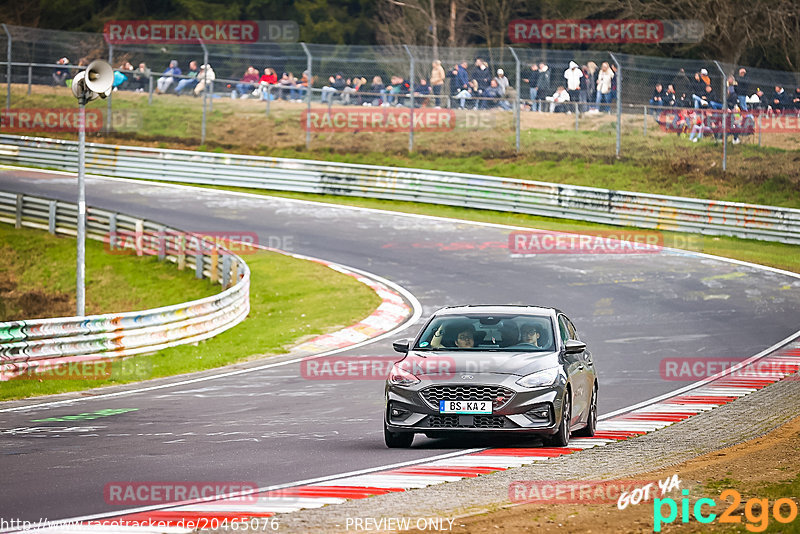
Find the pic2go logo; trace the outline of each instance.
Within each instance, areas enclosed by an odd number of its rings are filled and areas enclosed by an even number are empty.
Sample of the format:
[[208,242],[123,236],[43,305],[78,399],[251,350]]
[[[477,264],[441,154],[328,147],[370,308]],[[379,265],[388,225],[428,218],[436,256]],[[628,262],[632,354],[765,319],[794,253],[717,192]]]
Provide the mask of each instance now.
[[[685,524],[690,521],[691,514],[698,523],[709,524],[717,518],[717,514],[710,511],[704,514],[704,508],[711,509],[715,508],[717,504],[712,498],[701,498],[694,502],[690,512],[689,490],[685,489],[681,493],[685,496],[681,501],[681,522]],[[762,532],[768,528],[770,508],[768,498],[752,498],[745,503],[744,516],[748,522],[744,527],[751,532]],[[653,504],[653,532],[661,532],[663,525],[673,523],[678,517],[678,505],[673,498],[655,498]],[[774,502],[771,510],[773,516],[778,523],[788,524],[796,519],[798,511],[797,505],[791,498],[780,498]],[[732,489],[726,489],[720,495],[720,500],[726,500],[731,499],[731,503],[719,517],[718,522],[738,524],[742,523],[742,517],[734,514],[742,500],[740,493]],[[665,506],[668,512],[665,517]]]

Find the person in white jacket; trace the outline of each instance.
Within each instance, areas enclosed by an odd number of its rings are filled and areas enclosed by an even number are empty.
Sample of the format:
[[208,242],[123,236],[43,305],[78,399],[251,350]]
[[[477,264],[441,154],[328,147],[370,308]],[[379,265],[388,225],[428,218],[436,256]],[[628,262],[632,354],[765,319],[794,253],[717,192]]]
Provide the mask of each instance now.
[[610,103],[611,97],[612,81],[614,77],[614,73],[607,62],[603,62],[597,76],[597,92],[596,101],[601,111],[610,112],[610,105],[600,106],[601,102],[604,104]]
[[580,87],[581,79],[583,75],[582,71],[577,63],[572,60],[569,64],[569,68],[564,72],[564,76],[567,81],[566,88],[570,96],[570,100],[575,102],[579,101]]
[[196,78],[198,82],[193,91],[195,96],[198,96],[203,93],[207,82],[210,87],[214,87],[212,83],[215,78],[215,74],[212,68],[209,64],[203,64],[199,70]]

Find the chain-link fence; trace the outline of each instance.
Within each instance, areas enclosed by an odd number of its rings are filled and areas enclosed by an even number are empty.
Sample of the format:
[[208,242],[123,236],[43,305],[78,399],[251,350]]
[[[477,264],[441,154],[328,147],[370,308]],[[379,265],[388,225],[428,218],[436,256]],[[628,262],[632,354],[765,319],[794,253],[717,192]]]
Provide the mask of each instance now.
[[[442,153],[487,150],[532,150],[542,139],[529,133],[543,130],[600,132],[616,155],[625,150],[625,136],[679,135],[691,143],[695,138],[768,144],[767,139],[797,139],[800,108],[800,74],[749,68],[716,62],[630,55],[591,50],[571,51],[513,47],[493,48],[434,48],[415,46],[347,46],[295,43],[111,45],[100,34],[57,31],[2,25],[0,45],[5,53],[2,69],[7,91],[2,131],[43,131],[69,135],[69,120],[54,119],[41,110],[53,109],[63,113],[76,106],[69,92],[61,89],[93,59],[105,59],[115,70],[114,92],[108,100],[89,106],[104,109],[101,132],[114,138],[167,139],[193,144],[244,145],[257,149],[289,148],[415,151]],[[723,142],[723,168],[728,144]],[[744,121],[754,127],[739,128]]]

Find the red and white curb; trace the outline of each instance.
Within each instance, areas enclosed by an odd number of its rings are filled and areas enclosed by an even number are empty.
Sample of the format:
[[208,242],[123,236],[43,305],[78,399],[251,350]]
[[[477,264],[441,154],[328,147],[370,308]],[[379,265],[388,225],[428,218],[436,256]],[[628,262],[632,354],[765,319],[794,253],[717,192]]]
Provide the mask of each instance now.
[[[398,465],[387,469],[345,474],[306,484],[278,489],[263,489],[245,499],[233,497],[173,504],[162,508],[139,509],[125,514],[100,518],[77,525],[64,525],[45,528],[42,532],[153,532],[187,533],[197,530],[189,526],[203,524],[209,529],[235,522],[264,520],[278,514],[342,503],[347,500],[410,490],[514,468],[554,458],[649,433],[728,403],[792,375],[800,371],[800,342],[796,342],[772,354],[751,358],[734,367],[673,394],[600,421],[595,437],[571,439],[567,448],[498,448],[443,455],[437,459]],[[763,372],[765,364],[770,371]]]

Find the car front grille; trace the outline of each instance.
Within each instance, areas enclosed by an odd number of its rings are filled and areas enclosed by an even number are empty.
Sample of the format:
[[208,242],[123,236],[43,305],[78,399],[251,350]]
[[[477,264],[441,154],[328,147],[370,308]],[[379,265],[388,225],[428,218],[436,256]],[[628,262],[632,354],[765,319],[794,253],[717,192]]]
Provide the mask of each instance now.
[[492,429],[505,427],[505,417],[501,416],[475,415],[472,420],[472,424],[461,424],[460,421],[464,421],[457,415],[432,415],[428,417],[428,426],[432,428],[483,428]]
[[428,387],[420,391],[422,397],[433,409],[439,410],[439,400],[485,400],[492,401],[494,410],[501,408],[509,402],[515,394],[513,390],[501,386],[479,385],[456,385],[450,386],[438,385]]

